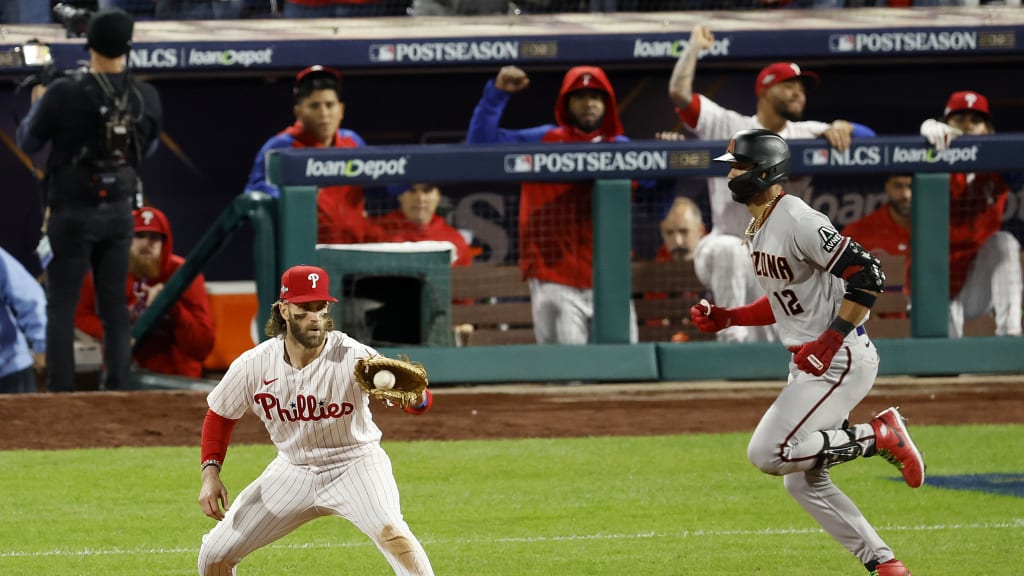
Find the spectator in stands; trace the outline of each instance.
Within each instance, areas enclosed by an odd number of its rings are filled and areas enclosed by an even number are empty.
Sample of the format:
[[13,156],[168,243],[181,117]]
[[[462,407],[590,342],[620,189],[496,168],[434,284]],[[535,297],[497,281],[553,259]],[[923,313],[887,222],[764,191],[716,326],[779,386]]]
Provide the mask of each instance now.
[[[521,185],[519,224],[519,265],[529,283],[536,341],[540,343],[585,344],[589,341],[593,307],[592,280],[592,183],[539,183],[529,182]],[[573,143],[625,141],[613,88],[602,68],[581,65],[570,69],[565,76],[554,110],[557,123],[517,130],[499,128],[501,116],[512,94],[523,91],[530,83],[528,75],[517,66],[504,66],[496,78],[485,85],[483,96],[474,110],[467,136],[468,143],[531,142]],[[637,341],[636,319],[631,322],[631,340]]]
[[412,183],[394,186],[390,189],[397,197],[399,208],[382,216],[371,219],[371,223],[380,229],[386,242],[449,241],[457,248],[453,266],[469,266],[472,262],[472,256],[469,245],[461,233],[436,213],[441,201],[441,193],[438,185],[431,183]]
[[907,255],[910,248],[910,234],[912,183],[912,174],[893,174],[888,176],[885,183],[885,191],[887,202],[874,211],[847,225],[843,230],[843,235],[853,238],[874,254]]
[[[193,377],[202,376],[203,362],[213,348],[214,332],[204,278],[200,273],[164,316],[140,342],[135,342],[132,358],[139,367],[152,372]],[[173,237],[170,224],[165,214],[156,208],[144,207],[134,211],[135,229],[130,251],[129,272],[125,289],[130,316],[133,325],[161,292],[170,278],[185,262],[184,258],[173,253]],[[90,274],[83,284],[76,314],[76,328],[98,339],[102,338],[103,326],[96,312],[95,290]]]
[[287,18],[331,18],[388,16],[405,14],[405,4],[391,0],[285,0],[283,6],[283,16]]
[[[365,146],[363,139],[354,131],[340,128],[344,115],[344,104],[341,100],[341,76],[338,70],[315,64],[298,73],[293,87],[295,123],[267,141],[256,155],[246,189],[248,191],[262,191],[274,197],[279,197],[279,190],[266,180],[265,157],[268,151],[282,148],[331,147],[352,148]],[[362,243],[382,240],[380,233],[371,226],[366,218],[363,188],[357,186],[340,185],[321,188],[317,197],[318,215],[318,242],[323,243]]]
[[[1017,173],[951,173],[950,178],[950,295],[951,299],[949,337],[962,337],[964,319],[976,318],[994,311],[997,335],[1021,335],[1022,290],[1021,247],[1012,234],[1001,230],[1007,199],[1012,186],[1024,183],[1024,175]],[[945,107],[942,120],[927,119],[921,124],[921,133],[941,154],[956,137],[991,134],[995,131],[988,100],[984,95],[971,91],[958,91],[951,95]]]
[[8,252],[0,248],[0,393],[28,393],[37,391],[36,373],[45,368],[46,334],[46,295],[37,280]]
[[[697,60],[701,51],[711,49],[715,39],[707,25],[699,24],[693,28],[688,44],[675,65],[669,84],[669,95],[681,120],[702,139],[725,140],[741,129],[764,128],[776,132],[786,139],[805,138],[825,138],[834,149],[843,150],[849,146],[851,137],[875,135],[870,129],[842,120],[827,123],[802,120],[806,99],[806,85],[817,85],[818,75],[803,70],[795,63],[782,62],[774,63],[761,70],[756,81],[757,113],[750,117],[724,108],[703,94],[693,94],[693,84]],[[757,285],[744,241],[745,232],[750,221],[750,214],[741,203],[732,201],[726,178],[711,178],[708,182],[712,221],[712,231],[702,239],[695,256],[697,273],[701,283],[712,291],[716,305],[728,308],[752,303],[763,293]],[[775,339],[774,328],[736,326],[717,332],[716,337],[721,341],[738,342]],[[786,193],[804,196],[809,182],[789,181]]]
[[700,209],[692,199],[681,196],[674,199],[660,225],[660,231],[663,242],[656,255],[656,261],[667,261],[671,260],[692,262],[701,238],[705,235],[706,230]]

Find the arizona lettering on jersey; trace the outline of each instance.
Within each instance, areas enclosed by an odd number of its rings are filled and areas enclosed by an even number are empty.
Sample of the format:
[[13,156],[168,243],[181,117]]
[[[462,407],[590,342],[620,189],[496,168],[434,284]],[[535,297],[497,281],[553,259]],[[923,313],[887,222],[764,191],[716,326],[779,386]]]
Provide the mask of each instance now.
[[752,253],[752,259],[755,275],[776,279],[792,281],[794,276],[786,257],[756,251]]
[[750,247],[757,280],[769,298],[783,345],[794,346],[815,340],[829,325],[837,314],[845,293],[845,281],[828,273],[850,240],[838,233],[826,216],[814,210],[799,198],[785,193],[776,203],[751,241]]

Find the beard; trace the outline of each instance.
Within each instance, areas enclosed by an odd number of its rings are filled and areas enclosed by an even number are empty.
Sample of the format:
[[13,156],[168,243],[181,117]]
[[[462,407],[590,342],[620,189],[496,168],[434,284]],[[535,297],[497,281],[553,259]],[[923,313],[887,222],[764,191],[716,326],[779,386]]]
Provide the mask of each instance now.
[[144,256],[132,254],[129,260],[129,273],[136,277],[141,279],[152,280],[158,277],[160,270],[160,260],[159,256]]
[[777,113],[783,118],[791,122],[798,122],[802,120],[802,111],[793,111],[783,103],[780,103],[777,107]]
[[590,133],[596,131],[602,126],[603,120],[603,116],[597,117],[593,122],[585,122],[574,115],[571,115],[572,120],[571,121],[574,127],[584,133]]
[[672,259],[675,261],[687,261],[693,259],[693,255],[690,249],[686,247],[676,247],[671,252]]
[[299,344],[308,349],[314,349],[320,347],[324,342],[328,333],[333,329],[333,320],[329,317],[317,324],[318,331],[314,332],[308,329],[303,329],[299,327],[298,323],[290,319],[286,320],[290,333]]

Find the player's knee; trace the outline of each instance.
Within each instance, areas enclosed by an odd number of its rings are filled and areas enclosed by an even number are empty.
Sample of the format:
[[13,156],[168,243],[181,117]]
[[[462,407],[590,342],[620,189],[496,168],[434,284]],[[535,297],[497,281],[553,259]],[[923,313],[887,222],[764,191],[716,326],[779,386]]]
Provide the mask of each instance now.
[[991,237],[994,247],[1001,259],[1018,258],[1021,250],[1019,241],[1011,234],[1005,231],[1001,231],[996,233]]
[[782,461],[776,449],[770,446],[763,445],[754,438],[748,446],[747,451],[748,460],[758,469],[766,474],[773,475],[780,475],[783,473],[781,467]]
[[393,524],[389,524],[384,526],[379,535],[379,541],[381,548],[394,557],[408,569],[411,569],[416,563],[416,557],[417,547],[415,541],[412,536],[407,527]]
[[200,549],[198,561],[198,572],[200,576],[233,576],[237,561],[229,557],[222,549],[216,550],[204,542]]

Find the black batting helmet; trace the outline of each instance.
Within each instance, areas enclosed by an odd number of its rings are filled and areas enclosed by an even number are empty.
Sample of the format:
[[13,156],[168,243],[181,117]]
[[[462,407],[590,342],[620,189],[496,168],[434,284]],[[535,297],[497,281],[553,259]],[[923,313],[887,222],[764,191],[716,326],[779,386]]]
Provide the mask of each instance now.
[[791,156],[785,140],[774,132],[764,129],[750,129],[737,132],[730,141],[725,154],[715,158],[714,161],[754,165],[749,171],[730,180],[729,186],[735,201],[745,204],[756,194],[765,190],[774,185],[788,180]]

